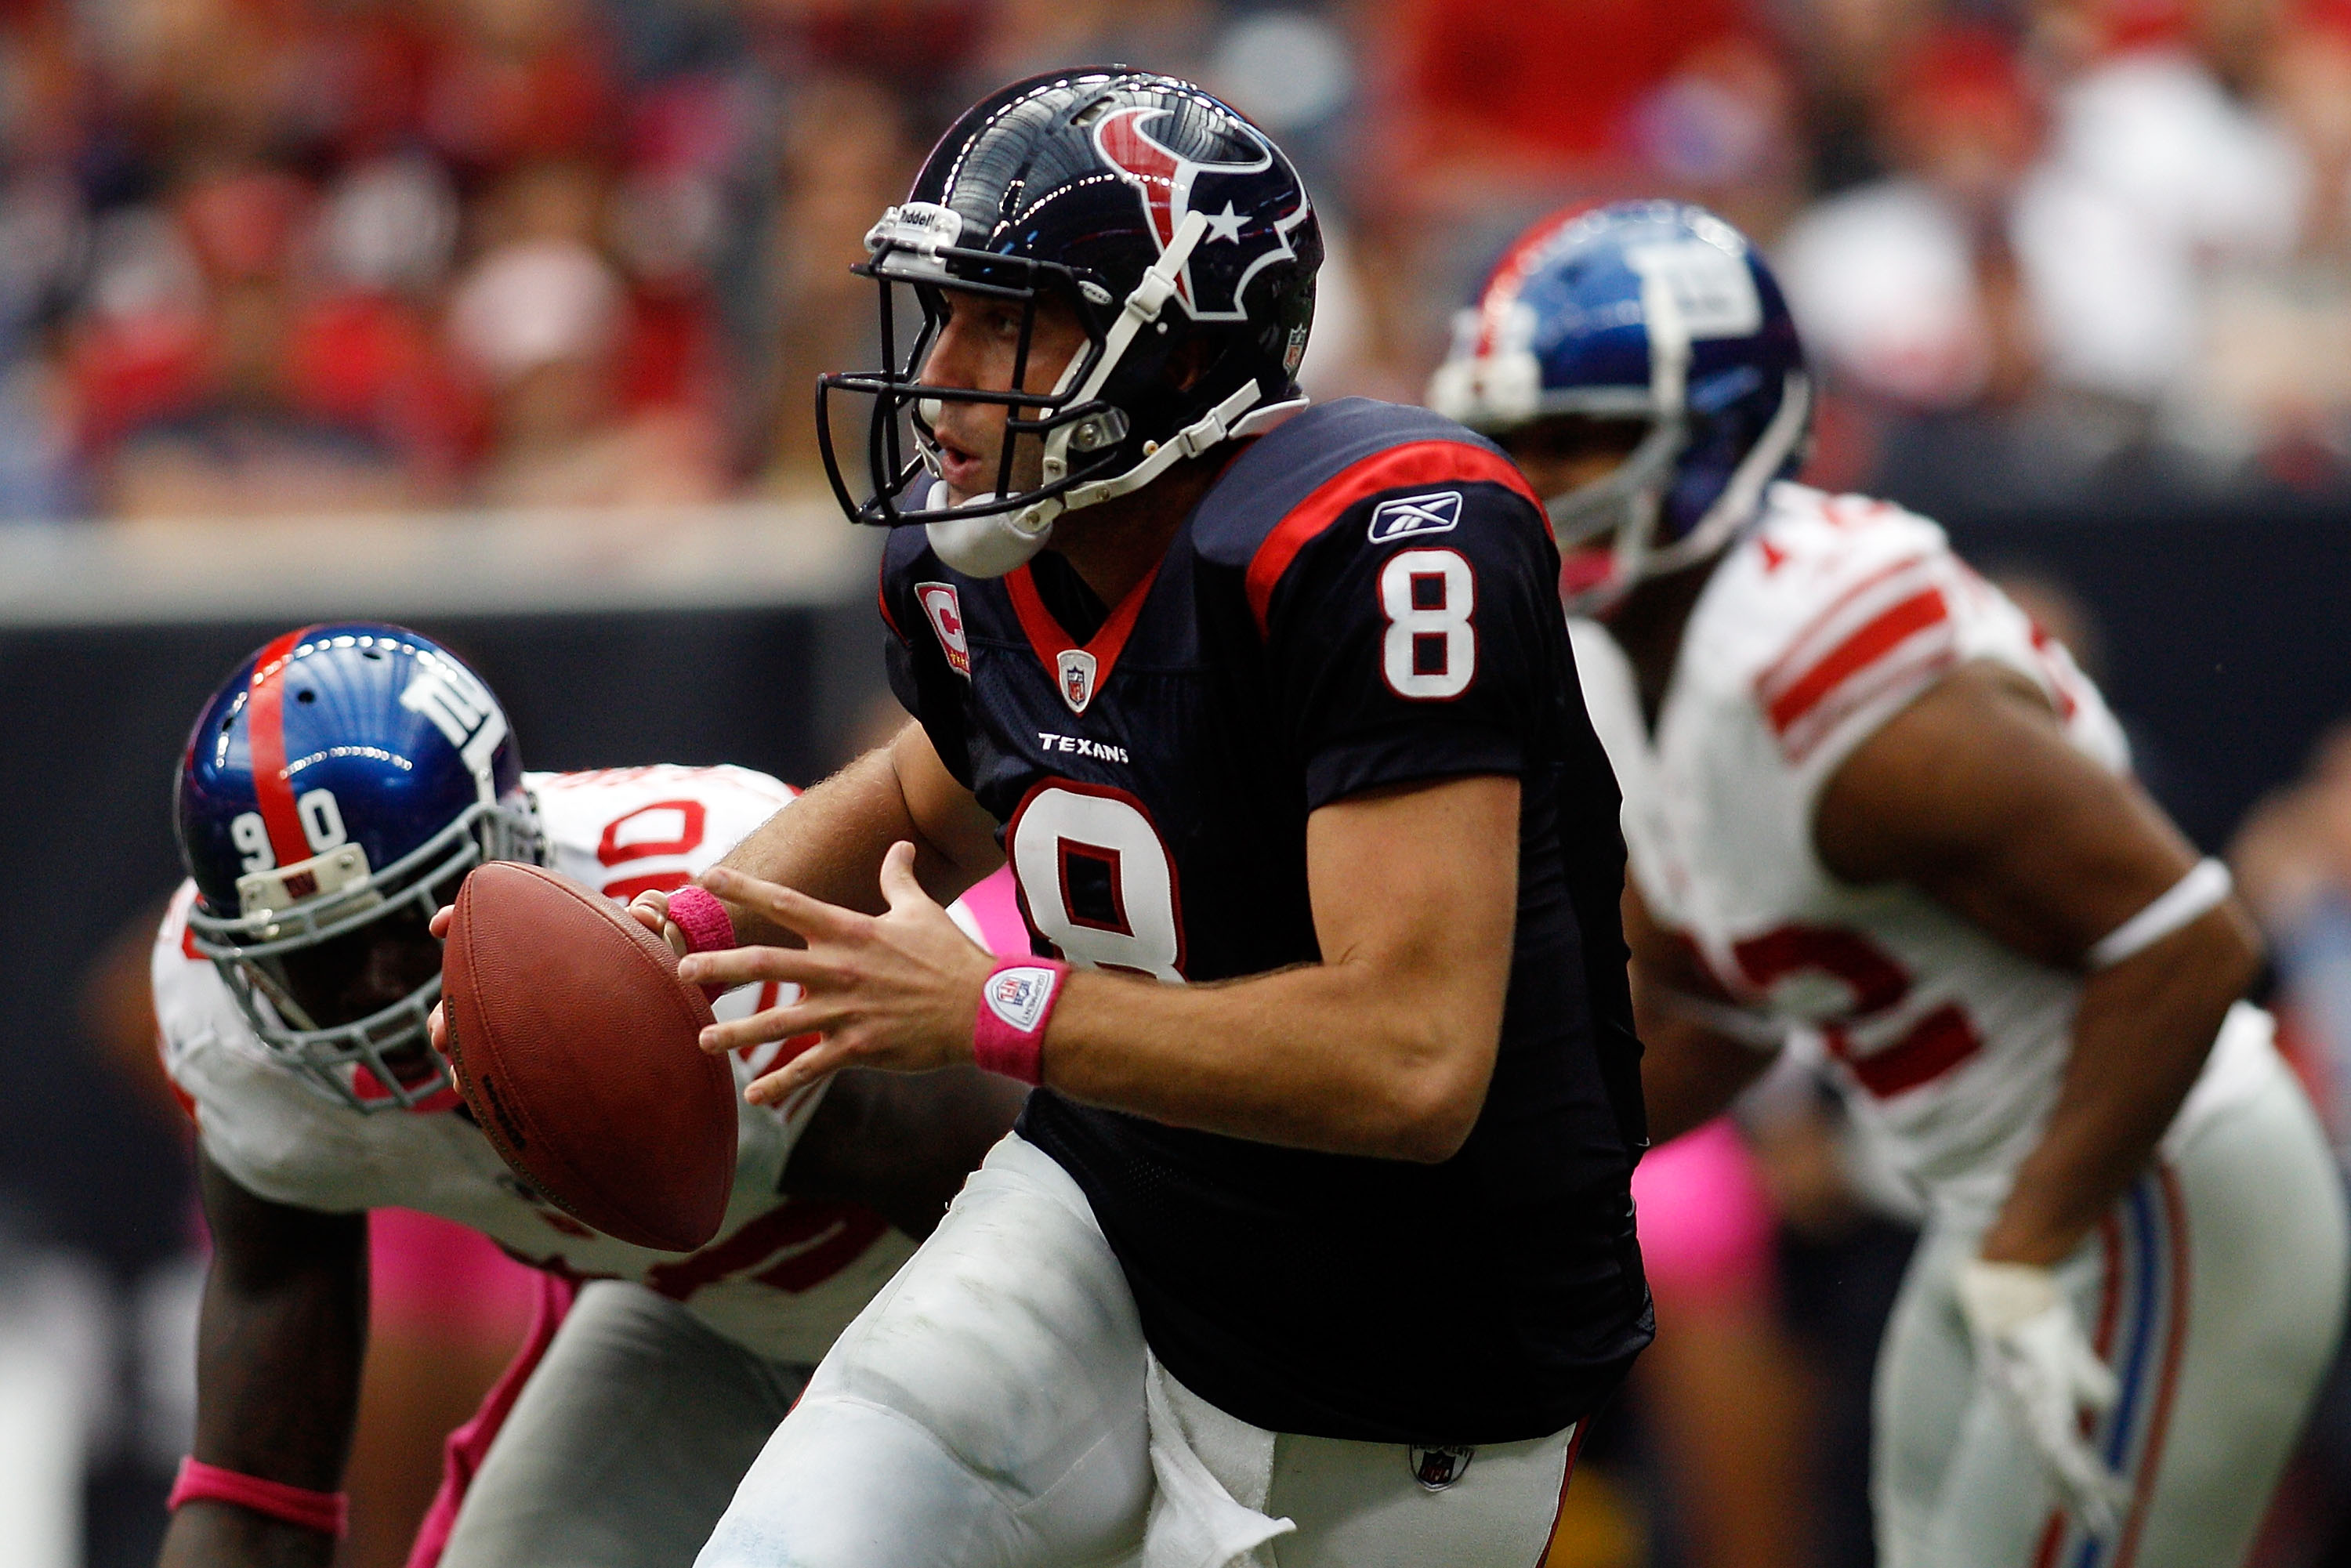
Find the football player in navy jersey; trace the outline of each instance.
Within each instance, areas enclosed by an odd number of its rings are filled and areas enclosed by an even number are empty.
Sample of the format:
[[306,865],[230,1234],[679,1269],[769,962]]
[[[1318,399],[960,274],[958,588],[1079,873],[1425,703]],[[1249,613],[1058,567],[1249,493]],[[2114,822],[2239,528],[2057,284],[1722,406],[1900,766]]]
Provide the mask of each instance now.
[[[1498,449],[1436,414],[1356,400],[1310,410],[1294,388],[1322,248],[1309,198],[1287,158],[1238,114],[1187,83],[1113,68],[1041,76],[995,93],[958,121],[868,240],[885,322],[909,291],[924,325],[879,373],[828,377],[821,396],[871,398],[869,499],[833,477],[855,519],[893,525],[880,588],[892,679],[914,722],[751,836],[692,893],[643,897],[701,982],[793,981],[803,999],[706,1034],[714,1051],[819,1030],[824,1039],[750,1090],[771,1101],[851,1063],[914,1072],[972,1061],[1041,1085],[933,1238],[841,1340],[740,1489],[703,1563],[886,1564],[1533,1564],[1546,1548],[1582,1426],[1652,1333],[1627,1186],[1645,1134],[1617,904],[1624,859],[1613,774],[1583,712],[1555,591],[1560,561],[1535,497]],[[1009,858],[1037,955],[999,964],[956,931],[937,903]]]

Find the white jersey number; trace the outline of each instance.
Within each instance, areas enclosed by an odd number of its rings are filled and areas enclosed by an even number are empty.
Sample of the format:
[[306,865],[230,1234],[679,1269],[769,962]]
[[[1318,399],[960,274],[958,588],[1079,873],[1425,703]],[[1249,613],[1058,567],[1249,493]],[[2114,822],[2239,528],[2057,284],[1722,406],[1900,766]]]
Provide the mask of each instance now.
[[1017,810],[1008,831],[1009,857],[1033,925],[1075,966],[1136,972],[1171,982],[1181,982],[1184,950],[1175,862],[1148,815],[1133,798],[1103,787],[1062,783],[1040,787]]
[[1475,606],[1475,579],[1471,565],[1458,551],[1425,548],[1401,551],[1390,559],[1380,574],[1378,587],[1382,608],[1388,622],[1383,646],[1383,672],[1389,686],[1404,698],[1440,701],[1458,696],[1469,685],[1476,669],[1476,635],[1470,618]]

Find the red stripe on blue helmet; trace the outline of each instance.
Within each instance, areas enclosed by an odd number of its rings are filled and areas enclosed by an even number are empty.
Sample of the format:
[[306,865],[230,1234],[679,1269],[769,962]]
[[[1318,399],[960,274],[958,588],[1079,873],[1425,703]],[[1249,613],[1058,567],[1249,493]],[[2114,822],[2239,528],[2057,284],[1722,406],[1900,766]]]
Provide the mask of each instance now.
[[293,656],[293,651],[314,627],[307,625],[275,639],[256,654],[249,682],[250,695],[246,710],[252,776],[258,807],[277,862],[283,867],[311,856],[288,774],[283,709],[284,672]]

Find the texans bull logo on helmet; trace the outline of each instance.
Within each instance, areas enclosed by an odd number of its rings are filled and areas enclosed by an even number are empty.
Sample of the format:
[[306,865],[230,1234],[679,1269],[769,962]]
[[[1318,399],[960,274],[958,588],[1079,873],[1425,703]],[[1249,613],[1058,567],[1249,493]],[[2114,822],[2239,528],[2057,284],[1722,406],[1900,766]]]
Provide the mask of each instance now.
[[1238,209],[1232,194],[1219,192],[1219,181],[1262,174],[1273,166],[1273,149],[1262,135],[1236,116],[1227,118],[1220,128],[1244,155],[1231,161],[1202,162],[1177,154],[1151,135],[1146,126],[1173,116],[1170,110],[1143,103],[1117,108],[1097,120],[1092,133],[1102,158],[1139,191],[1154,238],[1164,256],[1187,214],[1199,210],[1208,222],[1200,247],[1230,245],[1259,252],[1239,267],[1219,267],[1207,285],[1196,284],[1193,264],[1187,260],[1179,273],[1177,294],[1195,320],[1244,321],[1248,314],[1242,303],[1249,282],[1266,266],[1296,256],[1289,235],[1307,216],[1311,204],[1301,187],[1295,208],[1268,225]]

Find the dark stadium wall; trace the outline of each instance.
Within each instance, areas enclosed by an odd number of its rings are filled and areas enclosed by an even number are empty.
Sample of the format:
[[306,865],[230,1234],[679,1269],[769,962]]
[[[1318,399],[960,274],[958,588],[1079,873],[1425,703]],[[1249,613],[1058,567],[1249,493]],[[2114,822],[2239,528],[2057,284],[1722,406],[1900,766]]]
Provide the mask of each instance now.
[[1947,503],[1935,510],[1962,552],[1983,570],[2022,569],[2057,580],[2095,614],[2104,634],[2106,695],[2132,733],[2143,776],[2192,839],[2218,853],[2259,795],[2300,773],[2319,734],[2351,715],[2351,515],[2343,503],[2246,497],[2199,507],[2125,500],[2094,509],[1969,511]]

